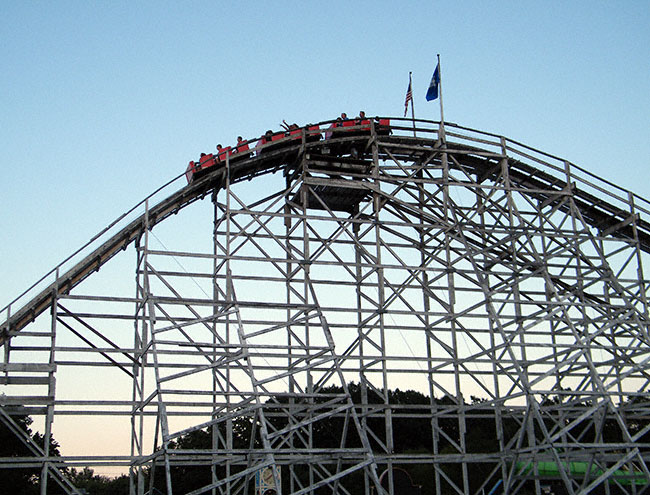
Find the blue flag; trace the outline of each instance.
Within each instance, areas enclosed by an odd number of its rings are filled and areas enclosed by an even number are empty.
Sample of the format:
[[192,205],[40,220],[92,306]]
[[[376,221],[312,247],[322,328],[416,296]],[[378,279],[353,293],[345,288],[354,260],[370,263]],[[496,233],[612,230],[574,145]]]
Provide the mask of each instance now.
[[426,100],[431,101],[437,99],[439,95],[440,76],[439,67],[439,61],[433,74],[429,87],[426,94]]

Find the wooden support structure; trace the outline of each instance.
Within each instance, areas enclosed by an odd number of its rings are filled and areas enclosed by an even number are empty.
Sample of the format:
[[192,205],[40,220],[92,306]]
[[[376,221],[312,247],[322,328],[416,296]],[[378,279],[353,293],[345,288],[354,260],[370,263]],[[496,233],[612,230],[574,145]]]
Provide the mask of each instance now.
[[[542,493],[552,465],[555,482],[568,493],[641,493],[640,483],[650,484],[648,435],[650,379],[649,286],[644,269],[650,250],[650,203],[567,162],[508,139],[446,123],[443,141],[437,121],[398,119],[378,119],[319,140],[314,125],[221,163],[184,187],[169,184],[116,221],[22,297],[3,309],[0,327],[0,421],[21,437],[13,418],[26,414],[36,417],[41,432],[62,442],[67,455],[53,457],[48,449],[30,446],[31,458],[0,458],[0,469],[38,468],[43,495],[51,485],[76,494],[62,468],[90,466],[130,472],[131,495],[184,490],[178,473],[187,466],[204,466],[208,476],[189,493],[242,494],[252,491],[256,473],[269,473],[278,493],[395,494],[399,469],[426,472],[433,493],[488,493],[496,486],[508,493]],[[87,425],[82,435],[93,437],[96,418],[115,426],[122,451],[79,455],[67,452],[66,427]],[[420,427],[419,449],[408,449],[403,435],[410,423]],[[184,448],[183,440],[206,433],[208,440],[199,447]],[[594,466],[577,476],[572,461]],[[96,386],[79,392],[76,385],[89,381]],[[405,390],[417,391],[408,403]],[[332,121],[318,124],[324,132]]]

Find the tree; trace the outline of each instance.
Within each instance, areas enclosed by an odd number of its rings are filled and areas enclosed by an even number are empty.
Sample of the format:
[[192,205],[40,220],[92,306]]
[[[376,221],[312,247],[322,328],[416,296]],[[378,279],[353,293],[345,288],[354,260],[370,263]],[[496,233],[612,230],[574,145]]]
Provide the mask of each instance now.
[[[25,467],[12,469],[0,469],[0,486],[5,493],[10,493],[14,495],[30,495],[39,493],[39,483],[41,471],[41,467]],[[0,457],[34,457],[34,453],[18,435],[8,427],[8,421],[3,417],[0,426]],[[44,437],[39,432],[34,433],[31,429],[32,419],[27,415],[13,415],[11,419],[12,427],[16,427],[40,449],[44,448]],[[64,493],[55,481],[48,480],[48,494],[55,494]],[[51,456],[60,456],[59,444],[51,437],[49,452]]]
[[80,472],[73,468],[70,471],[70,480],[77,488],[85,490],[89,495],[129,495],[129,479],[128,475],[123,475],[113,478],[94,474],[94,470],[88,467],[84,467]]

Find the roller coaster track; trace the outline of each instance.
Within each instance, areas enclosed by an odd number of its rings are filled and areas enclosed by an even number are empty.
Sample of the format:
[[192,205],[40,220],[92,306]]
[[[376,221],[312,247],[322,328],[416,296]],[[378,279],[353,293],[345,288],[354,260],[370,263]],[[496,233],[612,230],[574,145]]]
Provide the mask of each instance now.
[[[566,161],[538,151],[506,138],[447,123],[445,140],[441,140],[437,123],[430,121],[416,121],[418,137],[413,137],[411,122],[392,119],[391,135],[379,135],[373,125],[370,133],[356,133],[324,141],[307,142],[308,126],[301,128],[301,139],[285,140],[280,149],[254,154],[245,159],[229,162],[226,166],[214,167],[208,174],[170,194],[105,240],[106,235],[98,237],[101,244],[25,302],[14,313],[9,310],[19,298],[3,309],[7,319],[0,325],[0,346],[53,305],[55,294],[67,294],[119,252],[138,240],[147,228],[151,228],[190,204],[223,187],[225,177],[228,172],[232,183],[251,179],[264,174],[283,169],[285,174],[290,173],[296,157],[304,154],[321,155],[324,147],[342,145],[348,148],[367,149],[373,141],[391,146],[393,154],[380,150],[379,160],[391,160],[396,152],[411,159],[419,153],[424,161],[432,152],[443,153],[451,157],[450,168],[462,169],[476,176],[477,183],[492,179],[502,160],[507,160],[508,173],[514,187],[530,190],[528,194],[547,204],[565,210],[564,199],[570,194],[586,222],[603,236],[611,236],[634,243],[643,251],[650,253],[650,204],[642,198],[615,186]],[[323,159],[344,164],[346,160],[333,156],[323,155]],[[319,123],[322,132],[333,121]]]

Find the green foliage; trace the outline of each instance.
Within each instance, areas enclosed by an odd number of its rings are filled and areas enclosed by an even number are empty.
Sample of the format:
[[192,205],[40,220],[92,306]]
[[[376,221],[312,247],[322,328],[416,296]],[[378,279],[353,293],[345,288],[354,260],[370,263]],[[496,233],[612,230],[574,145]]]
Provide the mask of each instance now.
[[[39,493],[39,479],[42,469],[26,467],[13,469],[0,469],[0,486],[4,493],[15,495],[30,495]],[[8,428],[4,422],[0,421],[0,457],[33,457],[34,455],[27,445],[15,434]],[[31,429],[32,419],[26,415],[12,416],[12,419],[19,429],[25,433],[42,450],[44,446],[44,437],[39,432],[34,433]],[[48,494],[56,495],[65,492],[52,480],[48,481]],[[50,456],[56,456],[60,455],[58,443],[53,438],[50,442]]]
[[129,477],[125,475],[113,478],[94,474],[94,470],[88,467],[84,467],[80,472],[73,468],[70,471],[69,479],[77,488],[85,490],[89,495],[129,495]]
[[[435,441],[438,454],[454,456],[463,452],[472,453],[496,452],[527,427],[523,411],[496,409],[490,401],[472,396],[470,404],[462,404],[462,418],[457,400],[448,396],[433,400],[417,391],[394,389],[386,393],[392,412],[393,451],[398,454],[417,455],[431,453],[436,429]],[[168,445],[173,462],[184,458],[186,462],[173,464],[171,471],[174,493],[186,493],[212,483],[213,472],[219,480],[226,475],[224,462],[211,467],[212,455],[228,448],[244,450],[261,447],[260,426],[252,417],[237,417],[228,422],[220,422],[215,428],[195,430],[178,437]],[[348,387],[352,400],[363,417],[363,424],[377,437],[370,440],[373,448],[381,452],[380,444],[386,441],[383,397],[370,390],[364,391],[359,384],[350,383]],[[82,488],[90,495],[128,495],[130,478],[126,475],[114,478],[96,475],[92,469],[85,468],[80,471],[71,468],[67,473],[75,486]],[[650,439],[650,403],[643,397],[618,405],[620,412],[625,416],[630,434],[639,434],[639,447],[643,455],[648,455]],[[568,433],[575,441],[613,443],[624,441],[621,425],[611,419],[604,419],[597,432],[593,420],[587,415],[583,421],[572,423]],[[0,469],[0,486],[8,493],[19,495],[37,495],[40,468]],[[557,428],[559,418],[576,418],[593,405],[587,402],[567,400],[557,396],[545,399],[543,406],[544,422],[547,429]],[[340,447],[341,437],[346,421],[344,415],[333,415],[312,424],[312,447],[324,449]],[[479,462],[466,466],[470,492],[488,491],[493,487],[495,462]],[[434,470],[432,464],[413,464],[394,465],[407,473],[423,495],[436,494]],[[286,396],[276,396],[263,405],[265,414],[273,429],[280,430],[288,425],[286,411],[290,401]],[[455,461],[440,466],[441,494],[456,493],[452,483],[463,490],[463,466]],[[0,422],[0,457],[31,457],[31,452]],[[165,493],[166,482],[160,456],[154,470],[145,469],[145,486],[149,486],[149,479],[153,474],[155,493]],[[341,480],[351,494],[362,494],[365,490],[363,471],[355,471]],[[31,420],[28,416],[13,417],[19,427],[39,445],[43,445],[43,436],[30,430]],[[329,387],[322,390],[322,397],[305,399],[304,403],[324,404],[344,391],[341,387]],[[346,436],[346,448],[362,447],[354,421],[348,420]],[[294,474],[305,485],[309,480],[309,467],[302,464],[294,466]],[[534,493],[534,485],[530,480],[518,485],[518,493]],[[548,480],[557,494],[566,492],[560,480]],[[53,480],[48,483],[48,494],[62,493]],[[531,431],[542,442],[542,429],[537,421]],[[59,455],[59,446],[53,439],[50,448],[52,455]],[[283,491],[289,492],[289,473],[283,476]],[[611,495],[621,493],[618,487],[612,485],[607,487]],[[227,427],[232,431],[232,445],[227,446]],[[331,492],[331,486],[316,490],[317,495]],[[601,485],[593,493],[604,493],[605,485]],[[497,423],[503,436],[500,444],[497,433]],[[231,474],[244,467],[231,465]],[[300,401],[294,400],[292,406],[299,409]],[[484,484],[491,478],[489,486]]]

